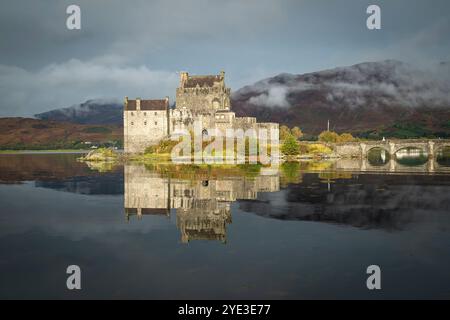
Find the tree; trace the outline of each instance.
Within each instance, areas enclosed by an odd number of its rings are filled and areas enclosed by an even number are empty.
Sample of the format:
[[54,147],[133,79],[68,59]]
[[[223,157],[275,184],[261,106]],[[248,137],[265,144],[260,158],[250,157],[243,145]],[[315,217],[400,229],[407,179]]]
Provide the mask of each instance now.
[[279,137],[281,140],[285,140],[290,134],[290,130],[287,126],[283,125],[279,128]]
[[300,151],[300,148],[296,138],[293,135],[289,134],[284,141],[281,147],[281,152],[286,155],[298,155]]
[[355,138],[349,133],[342,133],[339,137],[339,142],[348,142],[355,141]]
[[324,131],[319,134],[319,141],[326,142],[338,142],[339,140],[339,136],[336,132],[330,131]]
[[295,127],[291,129],[291,133],[295,138],[300,139],[302,136],[303,138],[303,133],[299,127],[297,126],[295,126]]

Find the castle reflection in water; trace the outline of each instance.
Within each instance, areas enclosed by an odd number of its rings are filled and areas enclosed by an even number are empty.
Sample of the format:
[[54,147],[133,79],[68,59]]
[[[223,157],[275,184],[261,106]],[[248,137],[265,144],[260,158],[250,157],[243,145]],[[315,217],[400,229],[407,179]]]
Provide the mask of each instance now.
[[170,177],[160,173],[148,170],[142,165],[130,165],[126,164],[124,169],[125,177],[124,201],[126,220],[136,217],[140,219],[146,215],[161,215],[169,217],[172,208],[176,211],[176,223],[181,235],[181,241],[185,243],[194,240],[216,240],[226,243],[226,226],[232,222],[231,209],[231,203],[237,200],[249,200],[256,199],[259,192],[274,192],[279,191],[279,174],[277,169],[267,168],[262,168],[258,175],[253,177],[231,176],[221,176],[220,180],[215,178],[208,178],[202,179],[200,175],[194,179],[183,179]]

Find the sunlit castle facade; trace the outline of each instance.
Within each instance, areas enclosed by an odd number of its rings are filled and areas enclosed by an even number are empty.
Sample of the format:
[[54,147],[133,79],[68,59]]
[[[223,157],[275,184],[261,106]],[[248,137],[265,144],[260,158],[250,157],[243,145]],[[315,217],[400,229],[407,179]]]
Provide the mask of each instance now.
[[258,123],[254,117],[236,117],[234,112],[232,112],[230,99],[231,91],[225,84],[225,75],[223,71],[218,75],[192,76],[185,72],[180,73],[180,84],[176,91],[176,103],[174,108],[170,107],[169,98],[157,100],[145,100],[138,98],[132,100],[125,97],[124,110],[124,153],[143,153],[146,147],[157,144],[162,140],[181,133],[194,130],[194,123],[201,126],[202,134],[210,134],[218,129],[225,135],[227,129],[240,129],[244,130],[253,129],[256,134],[264,127],[271,144],[278,144],[278,133],[279,127],[278,123]]

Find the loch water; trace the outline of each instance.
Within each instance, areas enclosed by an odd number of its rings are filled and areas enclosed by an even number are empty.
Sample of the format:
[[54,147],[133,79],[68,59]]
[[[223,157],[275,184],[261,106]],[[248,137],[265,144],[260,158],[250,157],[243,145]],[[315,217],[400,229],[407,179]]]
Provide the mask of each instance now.
[[[278,167],[242,166],[233,168],[180,166],[159,164],[88,164],[76,161],[79,154],[31,154],[0,154],[0,299],[48,298],[207,299],[385,299],[450,298],[450,165],[448,159],[427,160],[389,159],[382,155],[373,155],[366,160],[347,160],[284,164]],[[81,269],[81,290],[68,290],[66,267],[77,264]],[[367,290],[367,270],[371,264],[381,267],[381,290]]]

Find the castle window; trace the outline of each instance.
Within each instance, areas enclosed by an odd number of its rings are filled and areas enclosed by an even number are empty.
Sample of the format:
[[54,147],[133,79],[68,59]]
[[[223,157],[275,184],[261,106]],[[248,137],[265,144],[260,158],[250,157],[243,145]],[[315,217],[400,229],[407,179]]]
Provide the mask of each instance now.
[[134,122],[131,122],[131,125],[134,125]]
[[146,112],[144,112],[144,116],[146,116]]
[[157,126],[157,122],[155,120],[155,126]]
[[144,121],[144,125],[147,125],[147,121]]
[[131,112],[131,116],[134,116],[134,112]]
[[156,117],[157,113],[156,110],[154,114],[155,114]]

